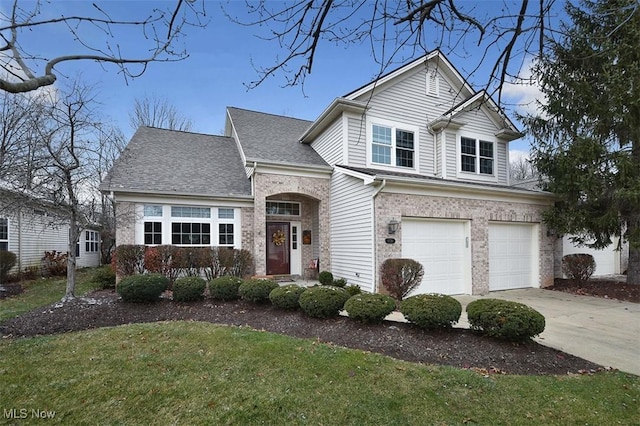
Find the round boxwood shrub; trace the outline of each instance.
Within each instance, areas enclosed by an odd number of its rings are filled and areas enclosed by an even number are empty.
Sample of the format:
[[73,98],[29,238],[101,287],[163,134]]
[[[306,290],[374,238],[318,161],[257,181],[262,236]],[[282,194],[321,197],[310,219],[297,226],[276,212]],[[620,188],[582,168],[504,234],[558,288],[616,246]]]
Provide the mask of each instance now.
[[96,269],[93,275],[92,280],[96,287],[100,289],[108,289],[115,288],[116,282],[116,276],[113,270],[110,265],[108,265]]
[[169,280],[164,276],[157,274],[149,274],[147,275],[134,275],[123,278],[117,286],[117,292],[125,302],[143,303],[156,301],[164,291],[168,288]]
[[277,307],[283,309],[295,309],[299,308],[299,300],[300,296],[307,288],[294,284],[279,287],[272,290],[269,295],[269,298],[272,304]]
[[308,315],[312,317],[325,318],[337,316],[347,300],[349,296],[345,290],[341,288],[332,286],[318,286],[309,288],[300,295],[299,304],[303,311]]
[[468,304],[466,309],[470,325],[472,329],[481,331],[487,335],[517,341],[527,340],[543,332],[545,327],[545,319],[543,315],[529,306],[517,302],[495,299],[478,299]]
[[430,329],[443,328],[451,328],[460,318],[462,311],[462,306],[457,300],[450,296],[439,294],[420,294],[408,298],[401,302],[400,309],[406,320],[422,328]]
[[331,272],[327,271],[323,271],[319,273],[318,277],[318,281],[323,285],[331,286],[332,285],[334,280],[333,275]]
[[206,288],[206,281],[199,277],[183,277],[176,280],[173,285],[173,300],[179,302],[187,302],[201,300],[204,298],[204,292]]
[[240,278],[232,276],[221,276],[210,281],[209,286],[209,296],[213,299],[221,300],[225,301],[230,300],[235,300],[239,298],[239,287],[243,281]]
[[270,292],[279,286],[278,283],[272,280],[256,279],[250,279],[245,281],[240,285],[238,290],[239,294],[242,299],[256,303],[264,303],[269,301],[269,296]]
[[396,305],[395,300],[388,295],[378,294],[359,294],[349,298],[344,305],[344,310],[346,310],[350,318],[369,323],[380,322],[395,309]]

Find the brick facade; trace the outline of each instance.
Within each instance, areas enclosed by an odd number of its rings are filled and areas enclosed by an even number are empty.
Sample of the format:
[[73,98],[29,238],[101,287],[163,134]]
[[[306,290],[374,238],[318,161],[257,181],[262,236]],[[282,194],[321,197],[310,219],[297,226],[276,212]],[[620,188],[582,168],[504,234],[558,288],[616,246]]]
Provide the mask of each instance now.
[[[329,176],[325,179],[319,178],[261,173],[254,173],[254,182],[253,251],[256,262],[256,275],[266,275],[266,224],[269,220],[278,221],[288,221],[293,220],[301,222],[303,230],[312,230],[312,245],[302,245],[302,269],[304,269],[312,259],[319,258],[323,269],[330,270],[329,239]],[[271,217],[266,214],[266,200],[292,201],[301,202],[301,217]]]
[[383,192],[377,196],[375,203],[376,254],[376,271],[385,259],[402,256],[402,223],[395,236],[396,244],[387,244],[384,240],[388,237],[387,224],[393,218],[401,222],[402,216],[447,219],[470,220],[470,238],[472,262],[472,294],[486,294],[489,290],[489,251],[488,238],[490,222],[506,222],[539,224],[538,233],[540,251],[539,266],[540,287],[553,285],[554,273],[554,263],[555,237],[547,237],[546,228],[541,222],[542,212],[548,207],[544,204],[529,204],[472,199],[389,193]]

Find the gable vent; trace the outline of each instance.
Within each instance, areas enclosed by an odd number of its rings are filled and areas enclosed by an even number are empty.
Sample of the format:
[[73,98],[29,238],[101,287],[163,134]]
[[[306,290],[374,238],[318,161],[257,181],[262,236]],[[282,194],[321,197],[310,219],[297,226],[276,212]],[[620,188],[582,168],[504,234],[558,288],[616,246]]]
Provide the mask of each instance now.
[[439,97],[439,77],[437,71],[433,70],[434,71],[428,71],[426,75],[426,94],[430,96]]

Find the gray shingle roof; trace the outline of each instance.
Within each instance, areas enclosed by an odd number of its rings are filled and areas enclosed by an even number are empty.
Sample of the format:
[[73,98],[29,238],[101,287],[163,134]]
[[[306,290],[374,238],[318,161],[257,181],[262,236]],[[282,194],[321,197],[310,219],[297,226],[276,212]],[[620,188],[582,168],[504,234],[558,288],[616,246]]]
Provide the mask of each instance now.
[[261,160],[271,162],[299,165],[329,166],[309,145],[300,143],[299,139],[312,123],[310,121],[229,107],[228,112],[247,160]]
[[169,130],[149,127],[140,127],[114,165],[100,188],[104,191],[139,191],[180,195],[235,196],[249,196],[251,192],[250,183],[245,173],[240,154],[233,138]]

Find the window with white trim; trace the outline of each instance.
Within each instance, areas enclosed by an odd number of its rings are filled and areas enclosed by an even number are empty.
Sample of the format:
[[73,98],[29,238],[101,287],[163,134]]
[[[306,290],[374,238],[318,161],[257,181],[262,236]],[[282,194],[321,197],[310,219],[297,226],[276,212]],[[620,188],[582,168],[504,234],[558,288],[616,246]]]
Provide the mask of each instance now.
[[163,210],[162,206],[156,205],[144,205],[144,216],[147,217],[162,217],[163,215]]
[[234,227],[235,210],[232,208],[218,208],[218,218],[219,222],[218,227],[218,246],[234,246],[234,235],[235,225]]
[[270,201],[266,201],[266,214],[269,215],[297,216],[300,216],[300,203],[294,202]]
[[488,176],[494,176],[495,153],[494,143],[487,141],[465,137],[461,137],[460,142],[460,171],[465,172]]
[[211,245],[211,223],[176,222],[172,222],[171,227],[171,240],[173,245]]
[[90,231],[86,230],[85,233],[85,252],[90,253],[97,253],[99,250],[99,233],[96,231]]
[[171,209],[171,217],[192,218],[211,218],[211,209],[202,207],[186,207],[172,206]]
[[8,251],[8,219],[6,218],[0,218],[0,251]]
[[414,169],[415,165],[415,153],[414,132],[396,127],[372,124],[371,153],[371,163],[378,164]]
[[143,225],[144,229],[143,231],[144,235],[144,245],[158,245],[162,244],[162,222],[150,221],[145,221]]

